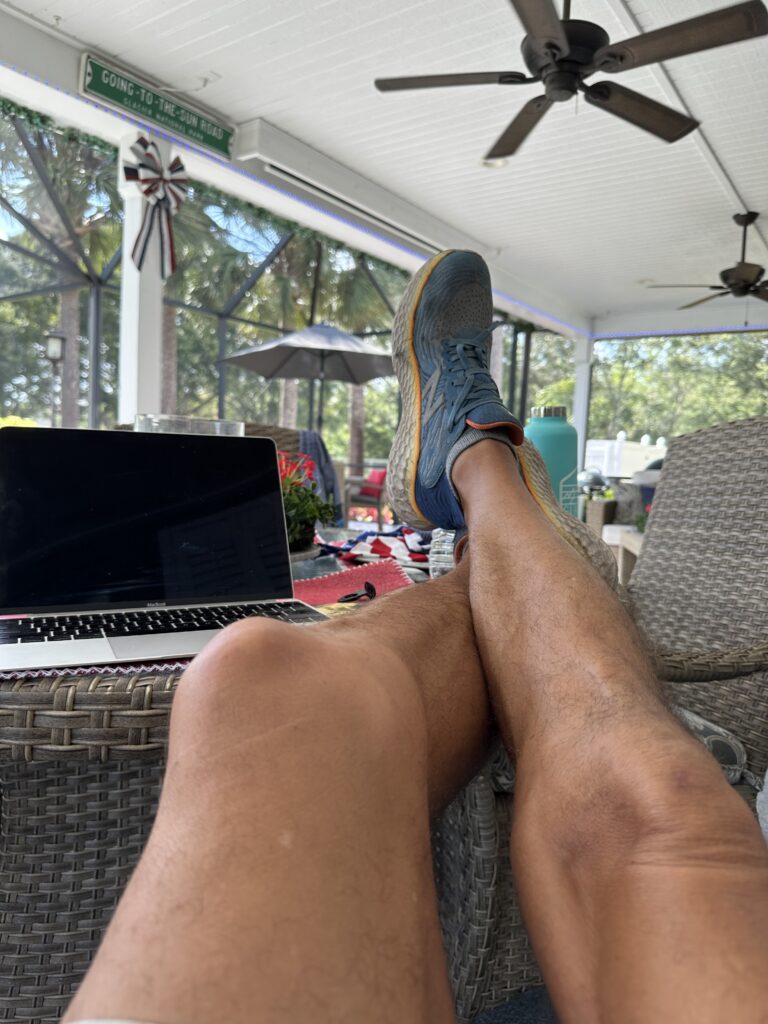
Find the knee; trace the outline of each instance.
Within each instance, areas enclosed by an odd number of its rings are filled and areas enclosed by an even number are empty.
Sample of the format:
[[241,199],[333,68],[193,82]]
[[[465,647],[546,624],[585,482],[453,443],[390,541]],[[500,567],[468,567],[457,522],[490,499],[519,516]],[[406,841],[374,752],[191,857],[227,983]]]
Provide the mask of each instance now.
[[313,731],[331,747],[342,739],[359,745],[363,757],[367,750],[402,749],[405,744],[424,744],[425,727],[423,707],[418,692],[395,657],[364,658],[357,649],[315,630],[266,619],[250,619],[229,626],[202,651],[185,672],[175,697],[171,724],[172,739],[202,735],[220,747],[300,720],[312,723]]
[[223,629],[192,662],[182,678],[179,689],[187,698],[194,697],[204,699],[211,696],[213,681],[217,687],[251,688],[258,683],[268,680],[290,666],[305,651],[306,643],[303,629],[278,620],[255,617],[241,620]]
[[210,724],[220,720],[226,708],[247,714],[258,710],[263,716],[275,704],[272,694],[297,695],[302,686],[292,685],[293,680],[302,681],[312,660],[312,639],[305,636],[304,629],[276,620],[251,618],[226,626],[192,662],[182,676],[174,699],[173,712],[174,725],[193,716]]
[[668,734],[643,749],[611,749],[608,757],[596,756],[587,771],[575,772],[544,791],[536,786],[520,810],[513,833],[513,857],[527,857],[529,842],[546,845],[561,861],[576,869],[580,866],[590,869],[606,864],[662,855],[673,858],[694,848],[714,856],[728,836],[748,837],[758,833],[745,802],[727,784],[717,763],[698,742],[671,723]]

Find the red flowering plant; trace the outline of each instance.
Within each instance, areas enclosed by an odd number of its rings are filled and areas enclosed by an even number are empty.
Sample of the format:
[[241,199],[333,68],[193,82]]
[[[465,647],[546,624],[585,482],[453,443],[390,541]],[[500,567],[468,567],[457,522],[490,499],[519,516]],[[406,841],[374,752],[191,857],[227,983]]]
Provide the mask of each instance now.
[[299,550],[309,546],[313,541],[317,521],[324,525],[333,522],[335,515],[334,506],[320,497],[315,479],[315,465],[312,459],[302,454],[292,455],[278,450],[278,458],[282,492],[286,518],[289,546],[290,550]]

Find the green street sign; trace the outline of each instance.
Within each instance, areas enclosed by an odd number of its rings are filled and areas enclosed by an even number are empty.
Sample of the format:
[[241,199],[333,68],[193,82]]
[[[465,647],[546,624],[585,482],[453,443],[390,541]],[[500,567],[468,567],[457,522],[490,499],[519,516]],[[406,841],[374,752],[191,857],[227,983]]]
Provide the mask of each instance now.
[[82,95],[93,98],[120,111],[125,111],[141,119],[229,158],[235,128],[223,124],[166,96],[115,67],[110,66],[85,53],[81,61],[80,90]]

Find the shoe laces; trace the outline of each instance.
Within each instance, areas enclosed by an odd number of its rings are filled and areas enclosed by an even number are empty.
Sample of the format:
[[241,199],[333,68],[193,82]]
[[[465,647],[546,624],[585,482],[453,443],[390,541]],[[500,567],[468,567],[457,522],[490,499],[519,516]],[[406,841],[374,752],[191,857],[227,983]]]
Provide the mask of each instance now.
[[494,329],[502,324],[500,322],[492,324],[473,337],[467,338],[449,338],[443,340],[444,358],[445,386],[451,391],[451,405],[454,411],[453,425],[464,419],[464,404],[471,393],[473,408],[486,400],[498,403],[500,401],[498,389],[490,373],[487,361],[487,342]]

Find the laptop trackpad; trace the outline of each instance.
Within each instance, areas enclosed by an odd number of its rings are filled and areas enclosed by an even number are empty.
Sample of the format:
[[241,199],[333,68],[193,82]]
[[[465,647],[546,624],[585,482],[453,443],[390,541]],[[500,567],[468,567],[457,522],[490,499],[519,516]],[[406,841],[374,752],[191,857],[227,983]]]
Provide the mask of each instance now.
[[159,658],[185,657],[195,655],[214,637],[220,633],[221,629],[187,631],[159,634],[148,634],[130,637],[110,637],[108,640],[117,661],[144,661]]

